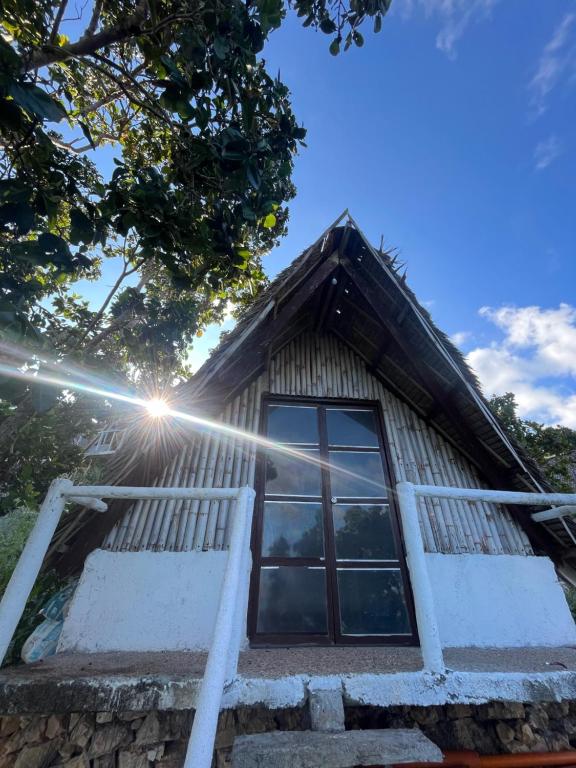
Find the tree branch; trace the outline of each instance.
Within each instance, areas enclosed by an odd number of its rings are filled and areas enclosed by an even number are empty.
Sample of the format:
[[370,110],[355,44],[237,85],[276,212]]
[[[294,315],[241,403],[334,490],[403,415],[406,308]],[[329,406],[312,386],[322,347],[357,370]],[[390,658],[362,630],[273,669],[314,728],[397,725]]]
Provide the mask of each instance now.
[[[89,334],[98,324],[104,315],[107,308],[124,280],[130,275],[137,271],[143,265],[143,259],[132,268],[128,269],[129,262],[125,261],[123,268],[120,274],[94,318],[90,322],[88,326],[77,343],[78,347],[86,339]],[[95,339],[103,338],[112,329],[113,323],[108,329],[104,329]],[[138,290],[142,284],[140,281]],[[93,338],[90,343],[94,342]],[[124,251],[126,250],[124,245]]]
[[96,0],[93,11],[91,19],[85,33],[83,37],[93,36],[96,30],[103,4],[102,0]]
[[92,35],[84,35],[78,41],[67,46],[44,46],[39,50],[33,53],[27,66],[26,71],[36,70],[52,63],[65,61],[71,58],[81,58],[93,54],[100,49],[143,33],[142,25],[147,15],[147,3],[142,0],[138,4],[134,13],[126,18],[123,23],[115,27],[104,29],[100,32]]
[[58,32],[67,4],[68,0],[61,0],[49,38],[49,42],[52,46],[54,44],[57,38]]

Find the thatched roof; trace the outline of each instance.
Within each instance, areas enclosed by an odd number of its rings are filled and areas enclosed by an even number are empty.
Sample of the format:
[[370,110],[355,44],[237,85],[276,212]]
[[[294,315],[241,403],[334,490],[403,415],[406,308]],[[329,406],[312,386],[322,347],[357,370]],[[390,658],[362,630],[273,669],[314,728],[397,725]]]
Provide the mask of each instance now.
[[[366,362],[370,372],[472,461],[491,488],[537,491],[548,487],[536,465],[512,439],[490,409],[477,380],[458,349],[437,326],[406,283],[392,255],[373,248],[347,212],[344,225],[337,222],[275,278],[244,313],[232,332],[228,333],[197,373],[187,382],[174,389],[174,406],[212,417],[267,366],[268,358],[303,331],[311,328],[334,334]],[[114,483],[150,485],[178,445],[139,447],[138,453],[129,439],[110,465]],[[539,526],[532,524],[526,508],[516,514],[535,544],[550,551],[558,544]],[[83,526],[81,551],[98,545],[104,534],[102,516],[97,523]],[[78,548],[78,525],[64,539]],[[107,515],[107,527],[118,517]]]

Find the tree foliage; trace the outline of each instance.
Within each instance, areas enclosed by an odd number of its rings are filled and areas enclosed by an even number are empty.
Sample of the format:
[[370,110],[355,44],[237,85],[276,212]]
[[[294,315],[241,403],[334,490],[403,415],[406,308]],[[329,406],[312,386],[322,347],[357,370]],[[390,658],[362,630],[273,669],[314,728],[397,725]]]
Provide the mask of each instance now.
[[[65,0],[0,0],[0,351],[4,365],[24,371],[91,380],[99,377],[124,388],[129,382],[160,389],[186,371],[186,355],[192,341],[207,323],[221,318],[230,301],[239,304],[258,293],[264,282],[260,256],[285,232],[289,202],[295,191],[291,178],[294,158],[306,135],[293,113],[288,88],[267,67],[262,55],[266,41],[292,8],[304,23],[328,35],[330,53],[363,43],[360,27],[369,19],[377,32],[391,0],[140,0],[93,0],[80,6]],[[0,377],[0,465],[4,481],[0,493],[11,487],[15,502],[25,491],[29,478],[14,479],[26,464],[39,462],[43,450],[56,470],[76,462],[74,439],[84,420],[82,399],[27,381]],[[101,306],[93,308],[78,292],[79,280],[100,281],[113,264],[117,274]],[[50,475],[35,473],[33,494],[42,493]],[[114,169],[106,177],[100,172],[101,159],[113,155]]]
[[[3,0],[0,39],[0,132],[3,150],[0,188],[3,266],[20,265],[20,282],[3,285],[3,319],[33,336],[35,326],[26,327],[38,298],[54,287],[50,282],[94,273],[100,250],[113,237],[134,237],[140,259],[162,265],[180,287],[206,290],[212,295],[233,295],[235,288],[261,279],[259,255],[273,244],[286,226],[288,201],[294,194],[291,176],[294,155],[305,136],[292,111],[287,86],[268,73],[260,54],[269,33],[280,25],[287,9],[281,0],[137,0],[95,0],[73,41],[62,32],[69,0]],[[295,0],[294,8],[304,21],[339,40],[363,44],[358,28],[368,14],[378,25],[391,0],[354,0],[348,8],[342,2]],[[121,149],[113,176],[104,182],[84,152],[109,143]]]
[[489,402],[490,406],[511,435],[538,464],[554,489],[559,492],[573,492],[576,487],[576,431],[564,426],[546,426],[534,421],[521,419],[517,413],[517,404],[513,392],[498,396],[493,396]]
[[[0,519],[0,598],[4,592],[23,548],[37,518],[37,514],[24,506],[14,509]],[[3,662],[4,666],[20,662],[20,652],[24,642],[33,630],[42,620],[39,612],[48,599],[55,591],[63,586],[63,582],[54,571],[45,571],[38,579],[31,592],[23,615],[20,621]]]

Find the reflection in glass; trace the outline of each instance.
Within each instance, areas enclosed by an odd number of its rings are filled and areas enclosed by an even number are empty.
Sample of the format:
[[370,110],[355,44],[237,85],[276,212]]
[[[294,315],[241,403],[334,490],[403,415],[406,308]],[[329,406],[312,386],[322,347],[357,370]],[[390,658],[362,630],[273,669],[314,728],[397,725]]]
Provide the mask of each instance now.
[[333,514],[336,552],[337,559],[358,560],[386,560],[397,559],[396,551],[390,517],[390,511],[388,505],[366,505],[352,504],[350,505],[332,505]]
[[322,507],[321,503],[273,502],[266,502],[264,506],[262,556],[289,557],[324,557]]
[[400,570],[356,569],[338,569],[338,583],[342,634],[355,635],[373,635],[410,634],[410,625],[406,605]]
[[328,408],[326,412],[328,439],[330,445],[342,446],[379,447],[374,410],[357,410],[335,409]]
[[262,567],[260,575],[260,587],[257,626],[258,633],[275,634],[295,633],[322,634],[327,633],[326,584],[325,570],[320,568],[280,566],[272,568]]
[[[329,451],[331,486],[331,493],[333,497],[387,497],[382,461],[380,453],[373,452]],[[345,469],[345,474],[336,470]]]
[[309,444],[318,444],[318,416],[316,407],[269,405],[268,410],[268,416],[267,433],[269,438],[284,443]]
[[[266,494],[280,495],[321,496],[321,470],[319,465],[310,463],[303,459],[277,452],[270,451],[265,454],[266,470]],[[300,452],[319,461],[320,455],[318,450],[305,450]]]

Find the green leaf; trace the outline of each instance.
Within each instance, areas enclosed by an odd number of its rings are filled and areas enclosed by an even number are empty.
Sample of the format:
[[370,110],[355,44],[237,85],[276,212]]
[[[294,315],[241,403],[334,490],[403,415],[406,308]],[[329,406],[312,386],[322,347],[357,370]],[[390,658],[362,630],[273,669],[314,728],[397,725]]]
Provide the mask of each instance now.
[[5,70],[11,69],[16,72],[20,66],[20,58],[14,49],[0,36],[0,62]]
[[8,129],[16,131],[22,129],[23,119],[23,112],[13,99],[4,99],[0,99],[0,123]]
[[18,233],[22,235],[28,233],[32,228],[34,224],[34,214],[33,210],[29,204],[25,202],[10,203],[0,206],[0,224],[6,224],[13,223],[16,227]]
[[61,104],[40,88],[34,85],[26,83],[22,84],[15,82],[11,82],[9,89],[9,93],[17,104],[28,112],[43,120],[58,122],[67,116],[67,112]]
[[249,182],[254,189],[257,190],[260,188],[261,180],[261,176],[259,171],[257,167],[252,163],[248,163],[246,171],[247,177]]
[[256,0],[256,5],[259,12],[259,20],[264,35],[267,35],[270,30],[279,27],[281,23],[283,14],[283,5],[282,0]]
[[379,13],[375,18],[374,23],[374,32],[378,34],[381,30],[382,24],[382,17]]
[[364,45],[364,39],[360,32],[355,31],[353,35],[353,39],[356,46],[361,47]]
[[320,26],[321,31],[327,34],[333,34],[336,30],[336,25],[333,20],[329,18],[325,18],[321,20],[319,27]]
[[78,123],[84,135],[90,144],[93,149],[97,148],[96,147],[91,134],[90,130],[88,126],[84,121],[78,120]]
[[224,38],[220,37],[216,37],[214,41],[213,46],[214,52],[217,57],[222,60],[226,58],[230,50],[229,42]]
[[340,51],[340,40],[336,38],[331,43],[329,47],[329,49],[330,53],[334,56],[338,55]]
[[87,243],[91,243],[94,236],[94,228],[90,219],[79,208],[73,208],[70,213],[70,239],[71,243],[77,245],[82,242]]
[[274,214],[270,213],[264,218],[263,222],[263,226],[268,229],[271,229],[276,225],[277,221],[276,217]]

